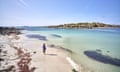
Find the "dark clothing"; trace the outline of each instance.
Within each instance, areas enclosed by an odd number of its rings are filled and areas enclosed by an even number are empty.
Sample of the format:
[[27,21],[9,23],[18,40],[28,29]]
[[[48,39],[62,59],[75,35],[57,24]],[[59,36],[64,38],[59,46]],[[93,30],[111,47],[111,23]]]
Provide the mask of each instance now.
[[47,45],[43,44],[43,52],[45,55],[46,51],[46,46]]

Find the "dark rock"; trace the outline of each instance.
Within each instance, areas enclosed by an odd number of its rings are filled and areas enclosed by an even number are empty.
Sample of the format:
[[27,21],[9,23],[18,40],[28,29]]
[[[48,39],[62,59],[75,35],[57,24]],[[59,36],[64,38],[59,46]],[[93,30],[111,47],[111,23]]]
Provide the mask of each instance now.
[[70,53],[74,53],[72,50],[65,48],[61,46],[57,46],[57,45],[52,44],[48,46],[51,47],[61,49]]
[[7,51],[3,51],[4,54],[7,54]]
[[73,51],[69,49],[61,47],[59,48],[62,49],[68,52],[73,53]]
[[2,51],[2,49],[0,49],[0,54]]
[[36,54],[36,51],[32,52],[35,54]]
[[106,51],[109,53],[111,51]]
[[48,46],[52,47],[56,47],[55,46],[54,44],[52,44]]
[[96,51],[101,52],[103,50],[97,49],[96,50]]
[[52,34],[50,35],[58,38],[62,38],[62,36],[56,34]]
[[0,57],[0,62],[5,60],[1,58]]
[[28,34],[30,35],[25,35],[30,38],[35,38],[41,40],[47,41],[47,40],[46,36],[44,36],[36,34]]
[[120,66],[120,59],[109,57],[111,56],[102,55],[102,54],[95,51],[84,51],[84,54],[90,58],[95,60],[101,62],[108,64],[115,65],[116,66]]

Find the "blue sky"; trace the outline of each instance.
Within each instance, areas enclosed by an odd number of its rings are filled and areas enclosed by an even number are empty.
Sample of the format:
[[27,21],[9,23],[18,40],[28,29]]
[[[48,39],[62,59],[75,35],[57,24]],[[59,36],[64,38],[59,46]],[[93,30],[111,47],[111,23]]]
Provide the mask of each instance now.
[[23,25],[28,26],[40,26],[51,25],[55,25],[67,23],[87,22],[101,22],[111,24],[119,24],[120,26],[120,0],[0,0],[0,25],[3,26],[13,26],[17,25],[19,26]]

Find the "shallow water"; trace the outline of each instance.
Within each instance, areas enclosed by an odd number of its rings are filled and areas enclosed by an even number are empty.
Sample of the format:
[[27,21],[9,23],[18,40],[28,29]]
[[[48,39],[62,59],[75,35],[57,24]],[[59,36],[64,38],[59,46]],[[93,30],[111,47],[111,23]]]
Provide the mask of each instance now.
[[[67,48],[75,52],[75,54],[70,54],[70,55],[75,61],[83,66],[84,66],[85,70],[85,72],[87,72],[87,70],[89,70],[95,72],[120,72],[120,67],[108,64],[105,64],[101,62],[97,61],[87,57],[84,53],[84,51],[89,50],[94,50],[98,49],[102,51],[101,52],[102,54],[110,56],[114,58],[119,58],[120,60],[120,53],[119,55],[120,49],[120,29],[115,29],[111,28],[107,29],[57,29],[41,28],[39,30],[39,28],[32,30],[32,26],[30,29],[29,27],[29,31],[24,31],[25,33],[32,34],[38,34],[46,36],[49,41],[48,42],[48,43],[53,44],[60,45],[64,47],[65,48]],[[58,37],[51,36],[51,34],[55,34],[61,36],[61,38],[56,38]]]

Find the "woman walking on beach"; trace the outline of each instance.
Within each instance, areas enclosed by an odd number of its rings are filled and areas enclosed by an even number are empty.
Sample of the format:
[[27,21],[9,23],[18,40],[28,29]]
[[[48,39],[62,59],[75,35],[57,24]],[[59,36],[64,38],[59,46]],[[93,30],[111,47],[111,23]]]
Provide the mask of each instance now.
[[44,56],[46,53],[46,46],[44,42],[43,44],[43,48],[42,46],[43,52]]

